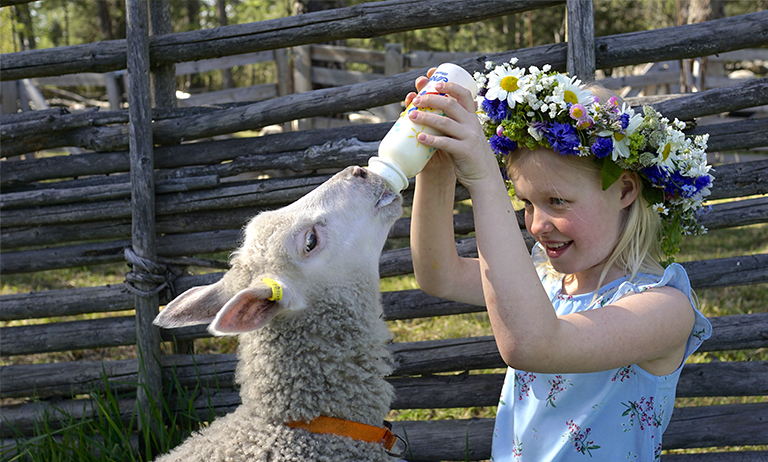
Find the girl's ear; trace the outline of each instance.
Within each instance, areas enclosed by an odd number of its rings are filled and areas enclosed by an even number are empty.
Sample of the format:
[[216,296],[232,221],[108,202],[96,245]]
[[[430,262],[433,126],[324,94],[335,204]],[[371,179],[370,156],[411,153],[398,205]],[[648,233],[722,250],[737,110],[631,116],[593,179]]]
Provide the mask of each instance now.
[[640,193],[640,181],[638,175],[634,172],[624,171],[615,184],[621,185],[621,195],[620,197],[622,209],[628,207],[633,203]]

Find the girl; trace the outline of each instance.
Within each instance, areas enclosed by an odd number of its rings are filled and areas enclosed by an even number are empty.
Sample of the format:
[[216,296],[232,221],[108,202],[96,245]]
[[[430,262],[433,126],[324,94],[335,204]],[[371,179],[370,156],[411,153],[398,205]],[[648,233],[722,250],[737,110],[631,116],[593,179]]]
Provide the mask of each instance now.
[[[676,383],[685,360],[711,333],[711,325],[695,307],[688,277],[681,266],[673,263],[665,269],[659,263],[660,249],[669,256],[676,252],[680,233],[701,231],[694,219],[711,182],[705,155],[706,137],[692,141],[683,137],[679,121],[669,123],[650,108],[641,116],[614,98],[601,102],[575,78],[533,67],[528,70],[513,67],[513,62],[493,68],[487,76],[477,75],[482,102],[479,112],[469,92],[449,82],[438,89],[451,97],[409,94],[405,101],[443,111],[445,118],[431,112],[411,111],[412,121],[439,129],[445,136],[417,135],[420,142],[439,149],[416,180],[411,236],[415,276],[423,291],[452,300],[486,306],[501,356],[509,367],[498,408],[492,451],[492,461],[579,461],[588,459],[652,461],[661,459],[661,437],[673,411]],[[468,189],[473,203],[478,259],[460,258],[455,249],[452,219],[456,179]],[[495,153],[502,156],[517,199],[524,203],[526,229],[537,241],[531,256],[526,249]],[[424,87],[425,77],[416,80],[417,89]]]

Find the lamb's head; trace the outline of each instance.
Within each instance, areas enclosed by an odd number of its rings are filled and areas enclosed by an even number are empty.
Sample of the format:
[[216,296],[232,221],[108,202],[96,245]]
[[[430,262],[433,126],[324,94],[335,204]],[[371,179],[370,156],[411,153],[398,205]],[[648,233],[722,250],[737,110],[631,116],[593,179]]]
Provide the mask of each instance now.
[[220,281],[214,284],[189,289],[166,306],[153,323],[162,327],[177,327],[210,322],[209,331],[219,335],[231,335],[260,329],[275,317],[297,312],[311,305],[317,297],[324,297],[323,288],[337,286],[339,281],[351,284],[377,284],[379,256],[390,228],[402,212],[402,198],[388,188],[382,178],[359,167],[350,167],[340,172],[316,189],[289,206],[257,215],[247,224],[243,244],[233,255],[231,268]]

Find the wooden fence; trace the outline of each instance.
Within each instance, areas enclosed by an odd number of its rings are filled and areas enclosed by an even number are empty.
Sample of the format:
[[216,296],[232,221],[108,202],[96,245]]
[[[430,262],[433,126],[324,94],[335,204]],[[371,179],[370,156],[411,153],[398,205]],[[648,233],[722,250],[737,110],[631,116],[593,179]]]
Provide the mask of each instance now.
[[[56,109],[2,116],[0,153],[6,158],[43,149],[79,147],[88,153],[0,162],[1,275],[122,261],[128,256],[138,281],[106,286],[1,296],[0,321],[34,320],[93,313],[118,313],[102,319],[33,323],[2,328],[0,355],[9,356],[137,344],[137,335],[156,336],[164,341],[186,342],[208,336],[204,326],[143,333],[141,316],[119,316],[142,302],[146,314],[187,288],[216,281],[223,274],[185,275],[182,270],[189,265],[224,269],[222,264],[199,256],[234,249],[244,221],[257,212],[291,203],[324,181],[335,170],[368,162],[391,123],[367,124],[220,140],[211,137],[314,117],[348,113],[398,103],[428,66],[445,58],[436,54],[420,68],[374,79],[360,76],[358,82],[239,105],[151,108],[152,123],[136,114],[141,102],[131,101],[131,109],[68,114]],[[0,78],[5,81],[70,73],[119,71],[127,66],[129,75],[141,68],[141,47],[154,65],[305,46],[332,39],[375,36],[394,32],[474,21],[565,2],[478,0],[394,0],[282,19],[195,32],[8,54],[0,62]],[[398,392],[394,408],[439,408],[496,405],[501,376],[466,372],[503,366],[492,337],[392,344],[396,367],[392,380]],[[691,58],[768,45],[768,11],[693,25],[596,38],[593,45],[596,69]],[[43,409],[53,409],[47,398],[56,398],[56,406],[77,415],[93,411],[87,401],[71,397],[103,388],[102,371],[116,390],[129,391],[134,383],[154,380],[140,375],[139,362],[134,360],[15,365],[0,368],[0,398],[24,398],[33,393],[42,401],[4,406],[2,416],[23,432],[30,432]],[[768,444],[768,404],[759,403],[677,409],[665,438],[665,448]],[[718,166],[712,199],[740,199],[714,205],[701,222],[712,229],[768,222],[768,159],[753,162]],[[410,439],[414,457],[447,460],[488,459],[492,420],[400,422]],[[184,385],[205,389],[196,403],[202,409],[210,403],[222,414],[240,404],[233,386],[234,355],[163,355],[157,375],[175,374]],[[662,99],[629,98],[635,106],[649,101],[667,117],[685,120],[768,105],[768,79],[753,79],[736,85]],[[768,363],[724,362],[686,366],[679,388],[679,396],[756,396],[768,394]],[[768,254],[686,263],[695,289],[768,282]],[[712,318],[716,334],[703,346],[704,352],[768,347],[768,313]],[[479,307],[440,300],[415,289],[382,294],[387,320],[404,319],[482,311]],[[768,146],[768,119],[755,118],[706,126],[711,152]],[[483,70],[485,60],[504,61],[515,55],[525,66],[549,63],[558,71],[568,65],[568,44],[551,45],[452,60],[472,71]],[[412,273],[409,248],[385,251],[380,262],[381,277]],[[457,246],[461,255],[476,255],[471,214],[456,216]],[[392,238],[408,237],[409,221],[404,217],[395,226]],[[156,147],[134,145],[138,124]],[[712,377],[733,377],[732,385],[713,389]],[[267,179],[238,180],[238,174],[266,172]],[[126,420],[134,413],[134,400],[120,403]],[[755,453],[713,460],[752,460],[766,453]],[[150,91],[147,82],[131,89],[131,98]],[[8,438],[12,431],[3,421],[0,436]],[[459,187],[456,200],[467,199],[466,191]],[[404,192],[406,204],[411,201],[411,189]],[[143,14],[131,11],[130,22]],[[694,126],[689,134],[706,131]]]

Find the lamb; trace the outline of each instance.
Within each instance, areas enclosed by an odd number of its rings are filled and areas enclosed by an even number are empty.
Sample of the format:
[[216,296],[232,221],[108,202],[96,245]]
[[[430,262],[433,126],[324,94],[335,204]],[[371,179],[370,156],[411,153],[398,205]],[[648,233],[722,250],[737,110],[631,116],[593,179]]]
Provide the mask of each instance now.
[[235,378],[240,387],[241,406],[194,435],[157,461],[303,461],[393,461],[383,444],[335,434],[316,433],[301,427],[321,416],[355,422],[386,434],[383,439],[397,440],[381,426],[394,394],[391,386],[383,378],[392,372],[391,359],[385,345],[391,336],[383,320],[379,287],[378,260],[391,226],[402,213],[402,196],[388,188],[382,178],[360,167],[348,167],[290,206],[256,215],[246,227],[244,242],[232,257],[230,270],[215,284],[190,289],[168,304],[153,323],[168,328],[209,322],[209,331],[217,335],[239,335],[239,360]]

